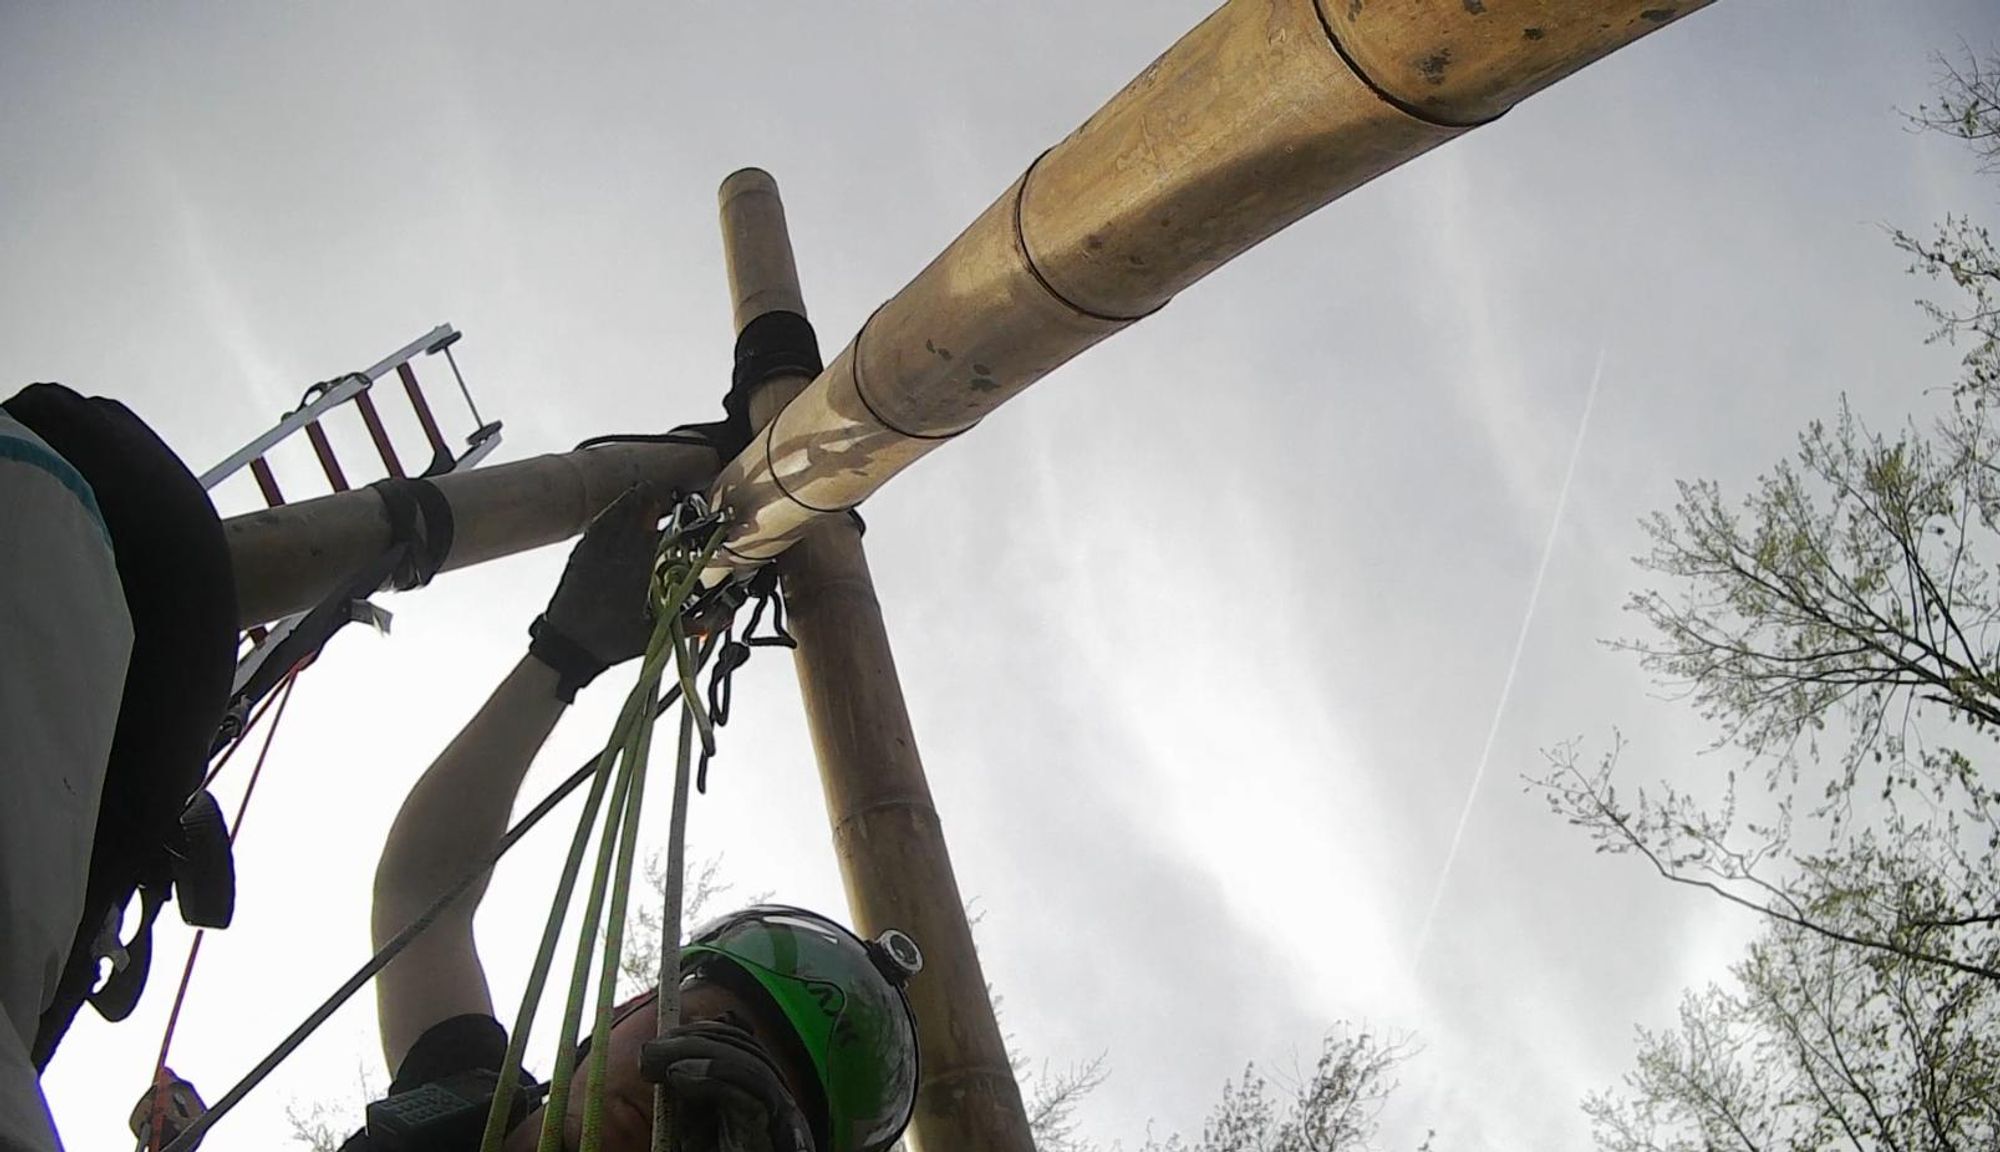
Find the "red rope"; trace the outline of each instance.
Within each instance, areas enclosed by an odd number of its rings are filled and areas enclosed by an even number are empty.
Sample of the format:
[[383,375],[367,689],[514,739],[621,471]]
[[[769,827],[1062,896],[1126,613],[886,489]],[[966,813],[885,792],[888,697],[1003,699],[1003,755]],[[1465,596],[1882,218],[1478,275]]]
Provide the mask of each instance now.
[[282,685],[283,695],[278,704],[271,726],[240,801],[229,835],[229,842],[232,848],[241,829],[244,816],[259,779],[282,716],[291,696],[299,670],[295,669],[288,673]]
[[265,697],[254,710],[244,727],[226,748],[204,778],[198,791],[208,789],[226,766],[237,749],[243,745],[266,713],[277,699],[276,693]]
[[[168,1019],[156,1063],[152,1094],[152,1110],[147,1152],[160,1152],[165,1143],[164,1132],[171,1080],[166,1066],[173,1038],[206,930],[198,929],[192,942]],[[212,781],[228,758],[246,739],[272,701],[277,700],[276,710],[230,827],[229,842],[232,847],[240,833],[244,817],[292,693],[299,670],[294,668],[281,683],[282,695],[274,693],[263,702],[207,778]]]

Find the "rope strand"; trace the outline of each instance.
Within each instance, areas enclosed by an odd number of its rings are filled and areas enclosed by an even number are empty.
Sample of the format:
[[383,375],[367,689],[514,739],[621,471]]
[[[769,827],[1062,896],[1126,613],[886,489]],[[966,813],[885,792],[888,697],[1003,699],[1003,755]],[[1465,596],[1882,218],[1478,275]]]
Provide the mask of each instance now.
[[[720,518],[708,515],[695,500],[696,521],[669,529],[660,546],[650,593],[657,625],[635,686],[604,749],[576,771],[508,832],[484,862],[463,876],[372,957],[163,1152],[190,1152],[211,1127],[254,1089],[314,1031],[489,871],[514,844],[585,780],[594,781],[552,907],[552,912],[508,1050],[481,1145],[483,1152],[496,1152],[516,1093],[529,1030],[581,866],[581,858],[606,790],[612,793],[612,806],[600,838],[599,862],[585,914],[553,1086],[546,1103],[541,1145],[548,1150],[552,1131],[559,1146],[589,964],[607,888],[621,914],[630,881],[645,764],[655,718],[678,701],[683,707],[674,814],[669,847],[669,889],[673,898],[662,930],[661,1021],[678,1020],[678,965],[687,788],[695,733],[700,732],[705,752],[713,750],[713,731],[693,684],[721,640],[716,632],[691,645],[682,616],[727,528]],[[603,984],[614,979],[622,937],[622,922],[607,930]],[[671,1147],[663,1091],[655,1090],[654,1148]],[[590,1077],[585,1118],[595,1109],[601,1119],[603,1076]],[[676,683],[662,696],[660,688],[669,651],[676,663]],[[702,548],[688,549],[686,538],[699,528],[711,529]],[[610,856],[615,844],[620,865],[616,879],[610,875]],[[606,1028],[600,1003],[598,1028]]]
[[[680,1024],[679,944],[681,939],[684,904],[685,834],[695,719],[693,711],[683,706],[670,820],[667,869],[661,924],[661,963],[656,1000],[656,1036],[663,1036]],[[651,1152],[671,1152],[672,1108],[664,1084],[654,1084]],[[671,949],[663,945],[668,940],[674,941]]]
[[[629,794],[619,835],[619,848],[599,974],[592,1034],[595,1039],[591,1052],[590,1091],[586,1098],[580,1152],[597,1152],[602,1140],[603,1091],[611,1046],[609,1034],[623,941],[623,931],[632,878],[653,727],[649,713],[644,711],[625,753],[631,767]],[[640,689],[656,693],[658,684],[642,684]]]
[[[198,928],[193,937],[163,1034],[154,1072],[148,1132],[143,1147],[149,1152],[160,1152],[164,1146],[163,1132],[169,1103],[167,1067],[171,1046],[207,929]],[[290,698],[300,670],[295,668],[288,672],[282,683],[283,693],[267,698],[224,752],[203,783],[203,790],[214,780],[235,750],[244,743],[272,701],[276,700],[276,710],[230,826],[228,841],[233,848]]]
[[[504,1136],[535,1015],[545,987],[589,839],[612,775],[611,768],[620,748],[609,741],[590,764],[593,783],[552,898],[552,905],[515,1021],[481,1143],[481,1152],[497,1152]],[[636,692],[628,696],[616,726],[622,730],[643,703]],[[647,668],[657,665],[657,655],[649,651],[641,673],[643,681]],[[655,706],[661,711],[672,703],[672,696]]]
[[[594,756],[571,774],[507,832],[491,854],[478,866],[470,870],[368,960],[202,1116],[170,1144],[163,1152],[190,1152],[215,1124],[238,1104],[375,975],[405,949],[498,863],[504,855],[563,801],[597,773],[598,758]],[[664,696],[657,711],[663,712],[679,700],[680,691],[677,685]]]
[[543,1116],[538,1152],[562,1152],[562,1132],[576,1060],[584,998],[601,923],[619,826],[628,807],[633,760],[620,754],[618,772],[601,832],[591,886],[584,907],[553,1070]]
[[[584,1102],[585,1147],[594,1149],[601,1136],[604,1075],[612,995],[623,942],[623,915],[627,904],[653,719],[665,709],[646,705],[657,698],[667,656],[672,652],[679,682],[672,695],[679,698],[686,718],[690,699],[698,722],[701,706],[688,687],[717,643],[712,638],[691,654],[682,614],[725,530],[695,509],[697,520],[683,526],[684,505],[660,543],[649,588],[649,604],[656,622],[636,683],[600,757],[600,770],[616,760],[611,805],[599,834],[599,847],[582,921],[538,1145],[540,1152],[558,1152],[576,1071],[578,1041],[593,955],[601,955],[592,1064],[598,1070],[587,1079]],[[534,975],[523,997],[518,1024],[491,1108],[482,1152],[495,1152],[506,1126],[527,1028],[545,990],[545,976],[563,916],[552,910]],[[556,902],[565,914],[578,874],[566,869]],[[702,549],[687,548],[687,535],[700,527],[712,527]],[[587,835],[588,824],[580,823],[578,837]],[[580,860],[580,843],[573,845],[573,858]],[[676,935],[670,953],[679,955]]]

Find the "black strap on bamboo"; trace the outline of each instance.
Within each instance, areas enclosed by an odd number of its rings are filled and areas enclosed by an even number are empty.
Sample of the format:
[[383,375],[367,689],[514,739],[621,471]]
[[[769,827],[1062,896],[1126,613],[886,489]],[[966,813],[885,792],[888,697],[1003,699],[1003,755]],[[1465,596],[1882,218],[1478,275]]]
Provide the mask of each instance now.
[[390,576],[391,585],[399,591],[425,586],[438,573],[449,554],[454,539],[455,523],[449,502],[431,481],[422,479],[385,479],[369,486],[382,500],[391,528],[391,548],[406,545],[402,559]]

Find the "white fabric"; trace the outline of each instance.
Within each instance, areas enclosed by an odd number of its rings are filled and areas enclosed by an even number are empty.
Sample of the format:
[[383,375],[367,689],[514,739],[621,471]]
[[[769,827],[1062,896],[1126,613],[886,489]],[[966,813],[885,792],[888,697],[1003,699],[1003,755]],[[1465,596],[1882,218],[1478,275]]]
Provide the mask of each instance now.
[[0,785],[6,790],[0,806],[0,1152],[55,1152],[61,1148],[28,1053],[40,1015],[53,997],[81,912],[96,816],[131,646],[132,630],[111,547],[87,484],[33,433],[0,410]]

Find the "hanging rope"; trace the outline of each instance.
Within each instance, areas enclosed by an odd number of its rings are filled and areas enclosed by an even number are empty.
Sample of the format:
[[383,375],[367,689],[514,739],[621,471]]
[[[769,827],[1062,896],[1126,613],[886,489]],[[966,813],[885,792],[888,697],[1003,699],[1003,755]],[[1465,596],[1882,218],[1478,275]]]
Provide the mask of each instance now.
[[[558,1152],[576,1064],[576,1052],[594,956],[599,956],[592,1067],[584,1108],[583,1149],[593,1152],[601,1140],[603,1071],[625,912],[628,901],[647,763],[666,659],[675,660],[684,731],[690,723],[706,726],[694,675],[714,644],[691,645],[684,620],[704,568],[723,538],[724,526],[696,495],[676,505],[663,536],[648,589],[655,624],[636,683],[595,765],[595,781],[572,842],[510,1037],[481,1144],[482,1152],[497,1152],[504,1138],[529,1037],[604,793],[610,792],[580,931],[540,1136],[541,1152]],[[678,906],[662,936],[663,972],[678,954]],[[670,839],[667,883],[674,888],[682,861]],[[677,784],[689,768],[691,745],[684,739]],[[603,951],[597,950],[601,926]]]
[[[664,1036],[681,1023],[679,947],[682,933],[685,863],[685,836],[693,737],[699,729],[703,745],[701,761],[703,773],[714,750],[713,728],[694,685],[700,668],[691,651],[684,620],[677,616],[666,623],[667,639],[674,651],[683,706],[678,740],[676,770],[671,804],[666,877],[661,925],[660,969],[657,982],[655,1036]],[[651,1152],[669,1152],[672,1142],[671,1104],[663,1084],[654,1084]],[[695,584],[727,527],[719,522],[711,535],[708,548],[698,557],[679,555],[669,557],[668,574]],[[718,675],[724,684],[742,659],[730,664],[718,663]],[[671,565],[682,565],[677,572]]]
[[[380,948],[246,1074],[198,1120],[165,1148],[164,1152],[190,1152],[214,1125],[253,1091],[316,1030],[488,873],[518,842],[576,790],[596,778],[599,762],[594,756],[580,766],[509,829],[485,860],[465,873],[416,918]],[[662,698],[656,712],[664,712],[678,701],[680,689],[676,685]]]
[[[631,754],[633,736],[629,735],[619,751],[620,763],[609,810],[603,824],[590,892],[583,915],[583,930],[579,933],[549,1094],[544,1108],[539,1152],[561,1152],[563,1126],[574,1075],[587,983],[592,967],[607,890],[611,883],[612,862],[625,816],[637,812],[631,796],[636,760]],[[601,1097],[601,1091],[593,1091],[585,1106]],[[605,1044],[595,1045],[601,1051]]]
[[[190,946],[162,1038],[152,1083],[149,1122],[140,1146],[148,1152],[161,1152],[165,1145],[164,1131],[176,1079],[167,1069],[172,1043],[207,929],[197,929]],[[270,704],[275,700],[276,710],[232,820],[229,835],[229,845],[233,848],[291,696],[300,669],[295,668],[288,672],[282,684],[282,692],[266,699],[221,757],[202,785],[203,790],[213,782],[236,749],[245,742]]]
[[[277,701],[276,695],[267,695],[256,707],[249,719],[220,754],[196,791],[205,790],[211,786],[230,761],[235,751],[245,743],[265,715]],[[294,669],[291,675],[295,675],[299,669]]]
[[[498,1148],[514,1098],[536,1007],[538,1007],[580,869],[590,830],[594,824],[610,780],[609,769],[617,752],[610,743],[587,767],[592,783],[553,897],[551,910],[523,995],[522,1004],[510,1036],[481,1148],[489,1152]],[[617,723],[623,728],[643,705],[635,695],[628,698]]]
[[[613,915],[601,964],[595,1031],[609,1033],[610,1005],[636,848],[639,806],[654,720],[677,703],[683,706],[670,839],[658,1017],[662,1031],[678,1023],[678,946],[681,926],[687,796],[697,734],[705,758],[714,752],[714,730],[696,685],[699,673],[724,640],[717,628],[691,634],[687,619],[714,608],[698,591],[700,576],[725,534],[723,520],[696,496],[683,500],[664,534],[650,591],[657,623],[635,685],[602,752],[581,766],[508,831],[485,861],[464,875],[378,951],[220,1099],[160,1152],[190,1152],[219,1119],[233,1109],[333,1014],[495,866],[522,837],[587,780],[591,784],[517,1018],[481,1146],[484,1152],[495,1152],[516,1093],[526,1044],[592,831],[607,794],[613,794],[585,912],[584,938],[590,941],[604,912]],[[561,1097],[552,1083],[545,1112],[544,1148],[550,1137],[552,1116],[557,1140],[576,1059],[575,1048],[589,966],[581,949],[566,1010],[565,1039],[556,1059]],[[594,1046],[592,1089],[585,1101],[588,1150],[601,1138],[603,1076],[597,1066],[609,1045]],[[670,1115],[663,1089],[655,1088],[654,1148],[669,1148]],[[773,636],[744,642],[788,644],[778,603]],[[667,659],[675,660],[675,681],[662,693]],[[730,616],[742,599],[717,598]],[[772,583],[759,595],[759,612],[774,593]]]
[[[619,834],[618,855],[604,947],[598,976],[597,997],[591,1035],[598,1039],[591,1049],[590,1093],[586,1097],[581,1146],[587,1152],[596,1152],[602,1141],[604,1086],[611,1047],[609,1035],[612,1024],[613,1001],[623,944],[623,931],[638,836],[638,826],[653,730],[649,708],[644,712],[624,755],[631,766],[630,793]],[[647,690],[657,693],[657,683]],[[545,1113],[545,1138],[548,1130]]]

